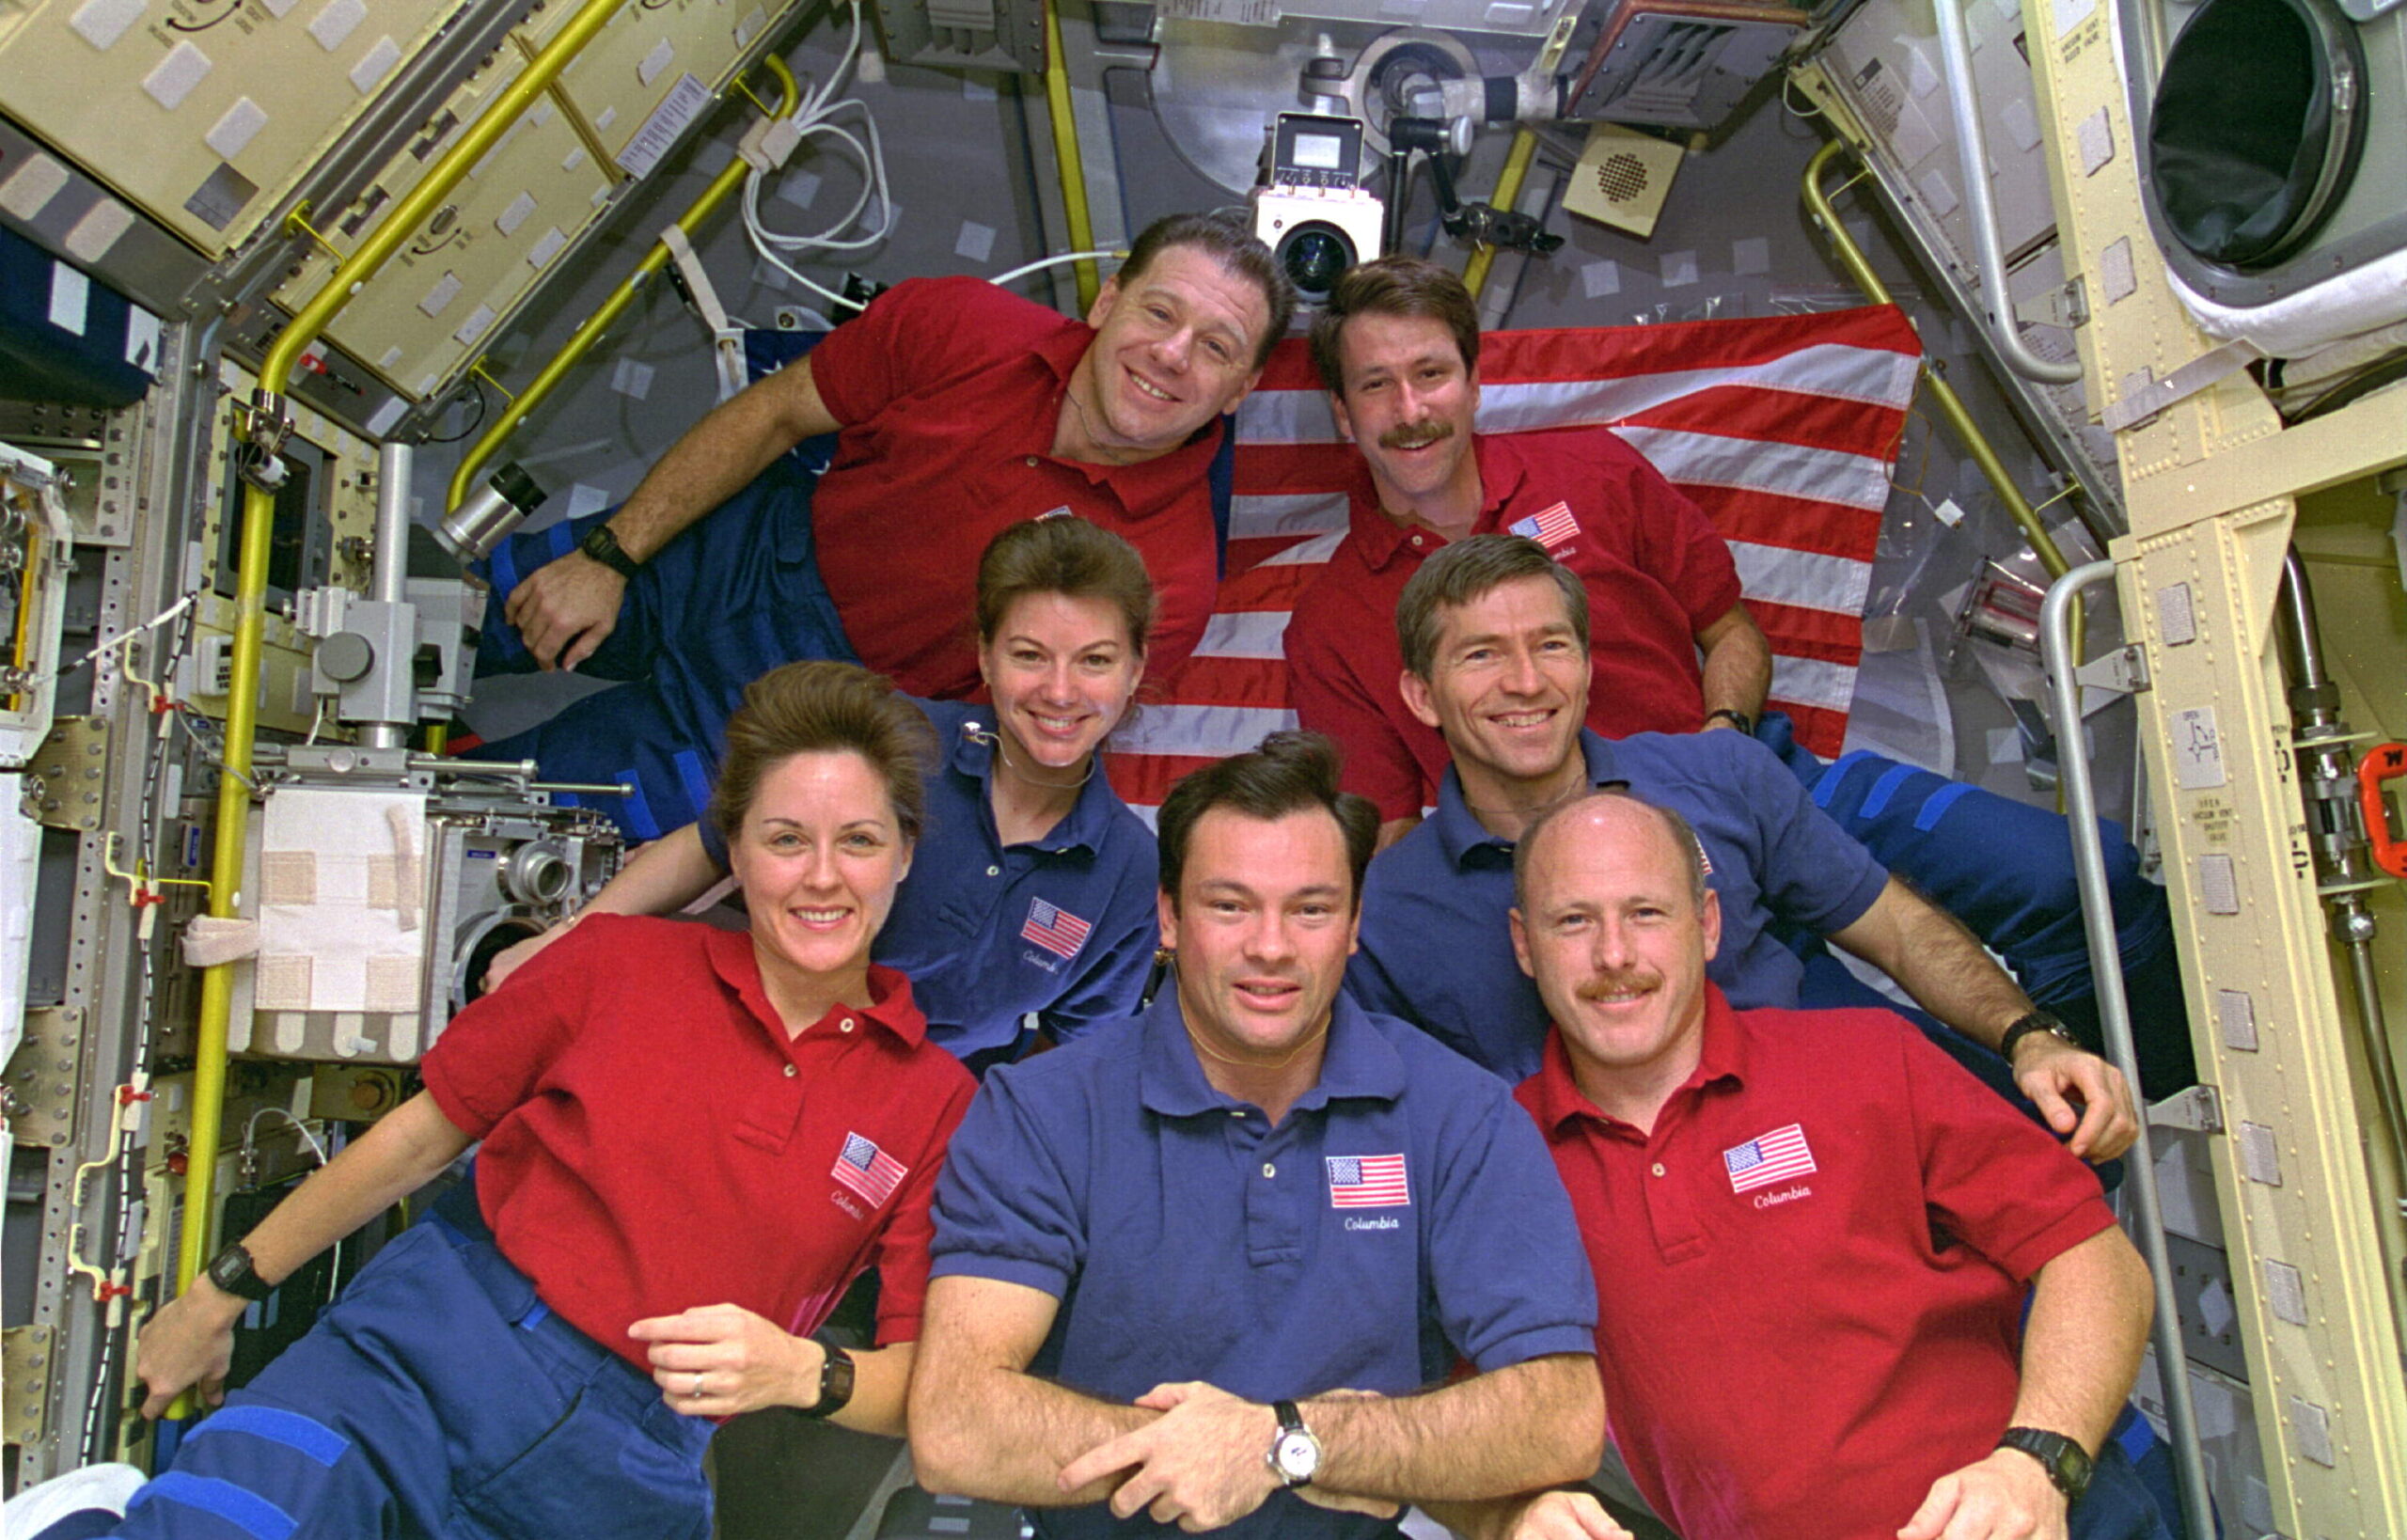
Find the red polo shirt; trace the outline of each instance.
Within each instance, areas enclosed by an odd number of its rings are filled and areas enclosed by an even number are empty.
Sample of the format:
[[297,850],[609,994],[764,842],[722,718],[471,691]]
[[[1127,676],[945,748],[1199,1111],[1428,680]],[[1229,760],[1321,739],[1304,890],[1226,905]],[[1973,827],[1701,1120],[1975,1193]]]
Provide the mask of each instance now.
[[[1691,732],[1704,727],[1702,679],[1693,636],[1740,601],[1740,586],[1728,548],[1705,514],[1613,432],[1590,428],[1475,437],[1484,500],[1473,532],[1493,533],[1561,507],[1568,516],[1546,519],[1550,547],[1584,583],[1590,594],[1594,677],[1588,724],[1613,739],[1644,731]],[[1367,466],[1358,464],[1346,537],[1296,605],[1283,642],[1292,700],[1304,727],[1329,734],[1344,747],[1345,789],[1373,798],[1386,820],[1415,816],[1430,804],[1449,760],[1441,736],[1406,710],[1396,685],[1403,663],[1394,627],[1395,602],[1423,561],[1446,542],[1428,528],[1403,526],[1381,511]]]
[[595,916],[546,950],[508,985],[461,1012],[423,1060],[424,1081],[446,1117],[484,1143],[478,1161],[479,1203],[502,1252],[534,1281],[545,1303],[590,1336],[644,1368],[643,1349],[625,1335],[632,1321],[731,1300],[797,1334],[815,1329],[850,1282],[873,1260],[881,1271],[880,1343],[915,1338],[929,1267],[930,1199],[945,1144],[972,1095],[973,1081],[952,1055],[932,1045],[902,975],[872,967],[873,1007],[837,1009],[792,1040],[763,993],[749,935],[685,921]]
[[1050,453],[1058,416],[1071,373],[1096,334],[1091,327],[972,277],[905,280],[820,343],[808,357],[823,402],[843,426],[833,463],[813,494],[812,521],[819,570],[861,659],[908,692],[934,699],[967,699],[979,689],[972,620],[977,562],[989,540],[1012,524],[1064,509],[1123,536],[1142,555],[1160,599],[1148,665],[1154,674],[1185,658],[1202,638],[1217,592],[1219,558],[1206,477],[1221,431],[1212,423],[1170,454],[1126,466],[1081,464]]
[[1896,1533],[1939,1477],[1986,1456],[2007,1425],[2019,1381],[2020,1317],[2028,1280],[2049,1260],[2114,1224],[2094,1180],[2072,1155],[1893,1014],[1877,1010],[1737,1012],[1709,985],[1702,1061],[1644,1134],[1599,1112],[1576,1086],[1559,1034],[1550,1034],[1543,1067],[1516,1092],[1549,1140],[1587,1244],[1599,1292],[1598,1357],[1614,1438],[1649,1501],[1687,1540],[1852,1540]]

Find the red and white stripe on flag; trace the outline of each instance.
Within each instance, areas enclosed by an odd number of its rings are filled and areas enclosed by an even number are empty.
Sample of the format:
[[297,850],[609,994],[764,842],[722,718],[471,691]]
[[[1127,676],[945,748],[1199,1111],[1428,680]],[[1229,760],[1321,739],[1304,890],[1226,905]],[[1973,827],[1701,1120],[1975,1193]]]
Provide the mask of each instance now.
[[[1730,543],[1749,608],[1775,655],[1770,704],[1794,719],[1801,744],[1829,758],[1840,752],[1862,651],[1862,615],[1896,455],[1920,365],[1919,340],[1901,311],[1887,306],[1791,316],[1606,328],[1495,332],[1483,337],[1481,432],[1609,425],[1706,511]],[[1227,570],[1213,618],[1194,656],[1155,684],[1147,709],[1115,738],[1109,774],[1125,799],[1142,809],[1157,805],[1174,779],[1204,762],[1251,747],[1268,731],[1296,725],[1285,689],[1281,637],[1296,599],[1342,539],[1353,451],[1339,436],[1303,343],[1290,338],[1276,349],[1260,385],[1240,407]]]

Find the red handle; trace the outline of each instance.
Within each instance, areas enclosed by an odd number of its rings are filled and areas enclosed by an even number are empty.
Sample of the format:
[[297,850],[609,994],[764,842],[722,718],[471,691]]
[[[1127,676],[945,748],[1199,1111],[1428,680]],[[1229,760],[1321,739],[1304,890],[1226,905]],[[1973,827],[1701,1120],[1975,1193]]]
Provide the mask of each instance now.
[[2392,839],[2383,783],[2407,776],[2407,744],[2388,743],[2375,746],[2357,766],[2362,810],[2374,861],[2383,871],[2395,877],[2407,878],[2407,840]]

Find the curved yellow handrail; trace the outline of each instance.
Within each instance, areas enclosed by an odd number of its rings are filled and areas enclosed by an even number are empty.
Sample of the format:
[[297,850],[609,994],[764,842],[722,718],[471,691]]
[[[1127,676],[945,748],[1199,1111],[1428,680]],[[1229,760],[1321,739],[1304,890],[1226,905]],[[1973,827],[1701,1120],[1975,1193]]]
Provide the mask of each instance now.
[[[656,241],[636,268],[577,329],[545,367],[511,401],[507,411],[474,442],[453,473],[447,495],[447,511],[459,509],[473,494],[476,474],[507,438],[522,425],[630,306],[645,283],[670,261],[669,248]],[[675,222],[675,228],[691,237],[744,181],[752,167],[739,156],[721,171]],[[783,98],[770,115],[779,118],[790,117],[799,102],[799,89],[784,61],[771,55],[761,61],[777,80]]]
[[[301,355],[434,211],[468,171],[533,104],[628,0],[585,0],[574,16],[476,120],[280,333],[259,373],[260,401],[276,410]],[[209,913],[223,919],[237,913],[250,809],[251,773],[275,498],[256,484],[244,490],[225,740],[227,756],[218,790]],[[202,970],[183,1223],[175,1267],[178,1292],[189,1286],[210,1248],[216,1153],[222,1129],[232,986],[231,965],[219,965]],[[255,444],[275,442],[279,430],[253,416],[244,432]],[[189,1414],[190,1392],[178,1398],[170,1415]]]

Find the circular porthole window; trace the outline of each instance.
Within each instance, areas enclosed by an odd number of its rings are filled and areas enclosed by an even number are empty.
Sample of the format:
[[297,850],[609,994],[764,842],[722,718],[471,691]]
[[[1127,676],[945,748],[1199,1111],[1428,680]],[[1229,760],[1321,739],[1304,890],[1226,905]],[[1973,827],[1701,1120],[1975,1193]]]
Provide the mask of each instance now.
[[2323,0],[2207,0],[2169,49],[2152,104],[2148,128],[2148,169],[2157,203],[2171,235],[2190,254],[2225,269],[2256,270],[2277,263],[2306,241],[2341,200],[2354,172],[2365,135],[2365,58],[2355,27]]

